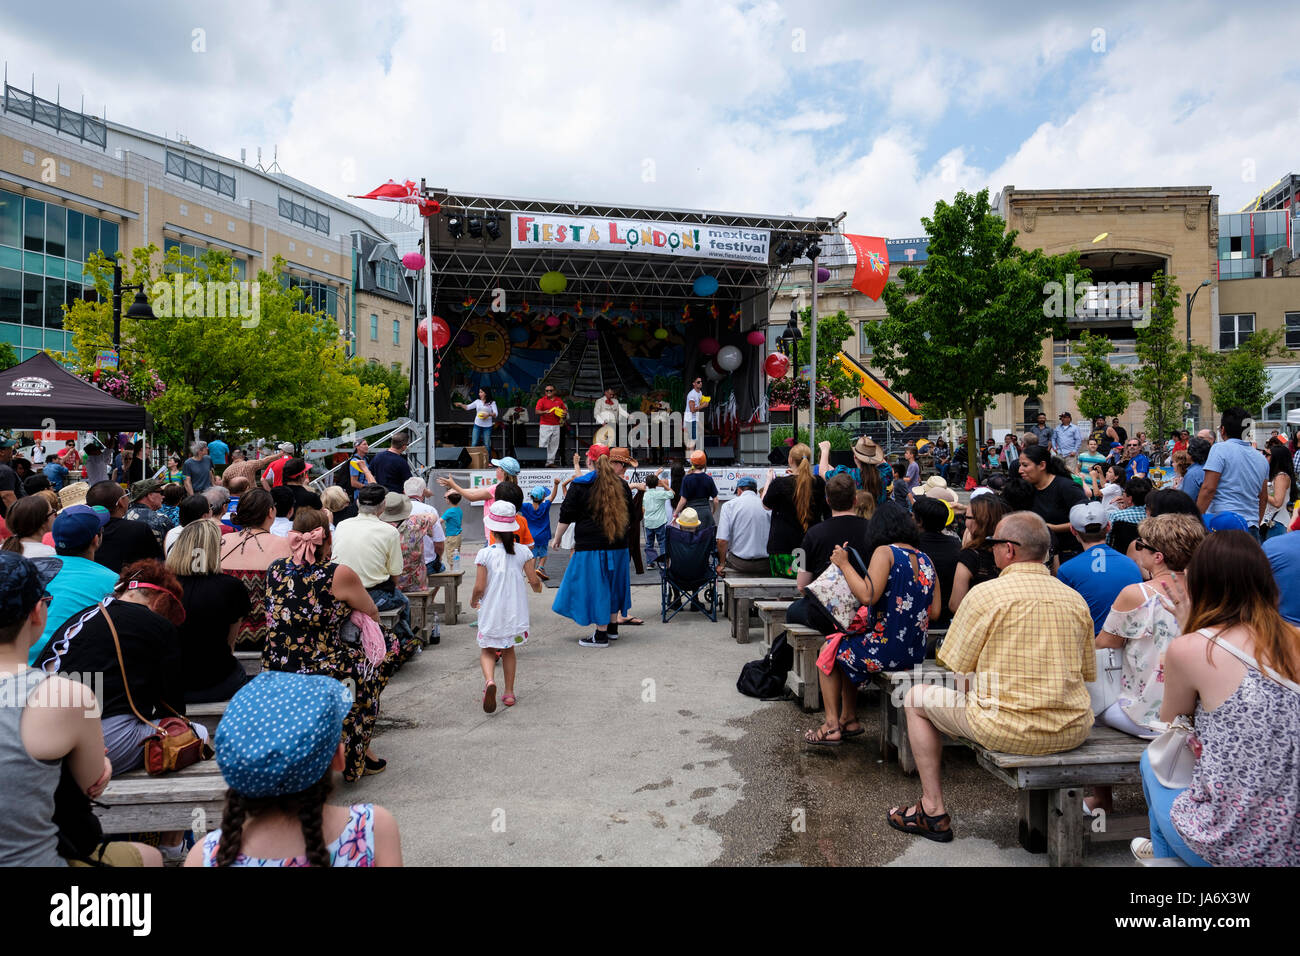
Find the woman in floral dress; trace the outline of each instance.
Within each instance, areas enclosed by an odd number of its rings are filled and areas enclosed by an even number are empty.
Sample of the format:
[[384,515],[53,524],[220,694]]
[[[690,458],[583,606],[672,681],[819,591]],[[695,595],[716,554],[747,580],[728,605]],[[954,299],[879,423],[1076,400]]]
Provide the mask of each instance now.
[[345,781],[352,782],[367,774],[380,773],[387,764],[370,753],[369,744],[379,709],[379,697],[390,670],[386,665],[393,651],[379,667],[369,664],[361,642],[349,643],[341,635],[341,627],[354,609],[378,622],[378,611],[356,573],[346,566],[330,562],[331,542],[328,513],[304,507],[295,513],[293,529],[288,536],[292,556],[273,562],[267,570],[266,598],[269,629],[263,655],[263,669],[331,676],[353,689],[354,703],[343,723],[343,740],[346,750]]
[[817,662],[826,719],[822,726],[803,735],[805,743],[823,746],[838,746],[844,737],[857,736],[866,732],[856,717],[857,690],[874,672],[904,670],[922,662],[927,654],[929,624],[942,614],[942,602],[932,559],[919,550],[920,529],[905,507],[888,501],[877,509],[870,524],[870,540],[875,544],[865,577],[858,574],[844,548],[836,546],[831,561],[842,573],[861,606],[847,632],[831,634]]

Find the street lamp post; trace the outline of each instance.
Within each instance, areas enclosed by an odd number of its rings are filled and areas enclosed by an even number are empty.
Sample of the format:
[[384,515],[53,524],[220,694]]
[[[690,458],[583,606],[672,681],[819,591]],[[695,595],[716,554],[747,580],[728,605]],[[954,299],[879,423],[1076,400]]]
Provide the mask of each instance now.
[[144,294],[144,284],[124,284],[121,265],[115,261],[112,305],[113,317],[113,350],[120,363],[121,324],[122,316],[122,296],[125,291],[135,290],[136,294],[126,316],[136,320],[151,320],[157,318]]
[[[1186,342],[1190,360],[1192,344],[1191,333],[1191,320],[1193,304],[1201,288],[1208,287],[1211,283],[1209,279],[1204,279],[1193,292],[1186,295]],[[1192,371],[1189,363],[1185,399],[1185,418],[1190,417],[1192,393]]]

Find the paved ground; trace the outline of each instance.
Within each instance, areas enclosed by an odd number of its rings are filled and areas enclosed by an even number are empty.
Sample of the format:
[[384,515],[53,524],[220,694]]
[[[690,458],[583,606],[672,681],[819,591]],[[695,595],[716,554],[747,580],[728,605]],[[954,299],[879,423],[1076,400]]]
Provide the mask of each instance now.
[[[379,802],[396,813],[407,864],[641,864],[1046,865],[1046,857],[1030,855],[1015,845],[1015,795],[976,766],[968,750],[954,748],[945,756],[949,804],[958,838],[946,847],[897,833],[884,823],[887,807],[914,798],[919,784],[879,758],[872,713],[863,710],[868,734],[831,752],[804,753],[796,734],[819,721],[789,701],[764,703],[738,694],[734,684],[743,663],[758,656],[758,644],[736,645],[724,620],[712,624],[698,614],[681,614],[666,626],[658,622],[658,588],[636,587],[633,609],[648,625],[623,630],[624,637],[606,650],[583,649],[575,642],[584,631],[549,611],[554,590],[531,596],[533,631],[530,643],[519,651],[518,705],[484,715],[474,633],[466,624],[444,629],[442,644],[428,648],[400,672],[385,692],[375,751],[389,761],[388,771],[347,788],[345,797]],[[1092,863],[1128,865],[1127,847],[1111,843]],[[1129,787],[1116,791],[1120,811],[1142,808],[1140,791]]]

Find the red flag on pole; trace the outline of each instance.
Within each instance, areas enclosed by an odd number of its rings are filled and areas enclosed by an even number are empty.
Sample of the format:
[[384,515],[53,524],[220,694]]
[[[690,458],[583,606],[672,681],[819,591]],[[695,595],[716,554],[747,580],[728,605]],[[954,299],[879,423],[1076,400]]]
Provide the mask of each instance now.
[[857,260],[852,286],[873,300],[879,299],[888,280],[890,268],[887,249],[884,238],[845,234],[844,238],[851,243]]
[[440,204],[436,201],[423,199],[416,184],[410,180],[400,183],[390,179],[388,182],[363,195],[350,194],[351,198],[359,198],[415,204],[419,206],[421,215],[426,216],[436,215],[440,210]]

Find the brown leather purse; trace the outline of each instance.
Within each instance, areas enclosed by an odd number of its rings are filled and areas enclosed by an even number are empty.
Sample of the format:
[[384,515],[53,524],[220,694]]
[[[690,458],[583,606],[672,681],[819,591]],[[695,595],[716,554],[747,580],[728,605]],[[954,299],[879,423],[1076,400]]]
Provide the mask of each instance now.
[[120,642],[115,626],[106,610],[101,606],[100,611],[104,615],[113,638],[125,689],[131,710],[137,718],[155,729],[156,733],[145,739],[141,744],[144,748],[144,768],[148,774],[154,776],[182,769],[203,760],[210,759],[215,755],[212,747],[198,736],[191,723],[164,703],[174,716],[162,718],[158,724],[150,721],[139,712],[133,701],[127,680]]

